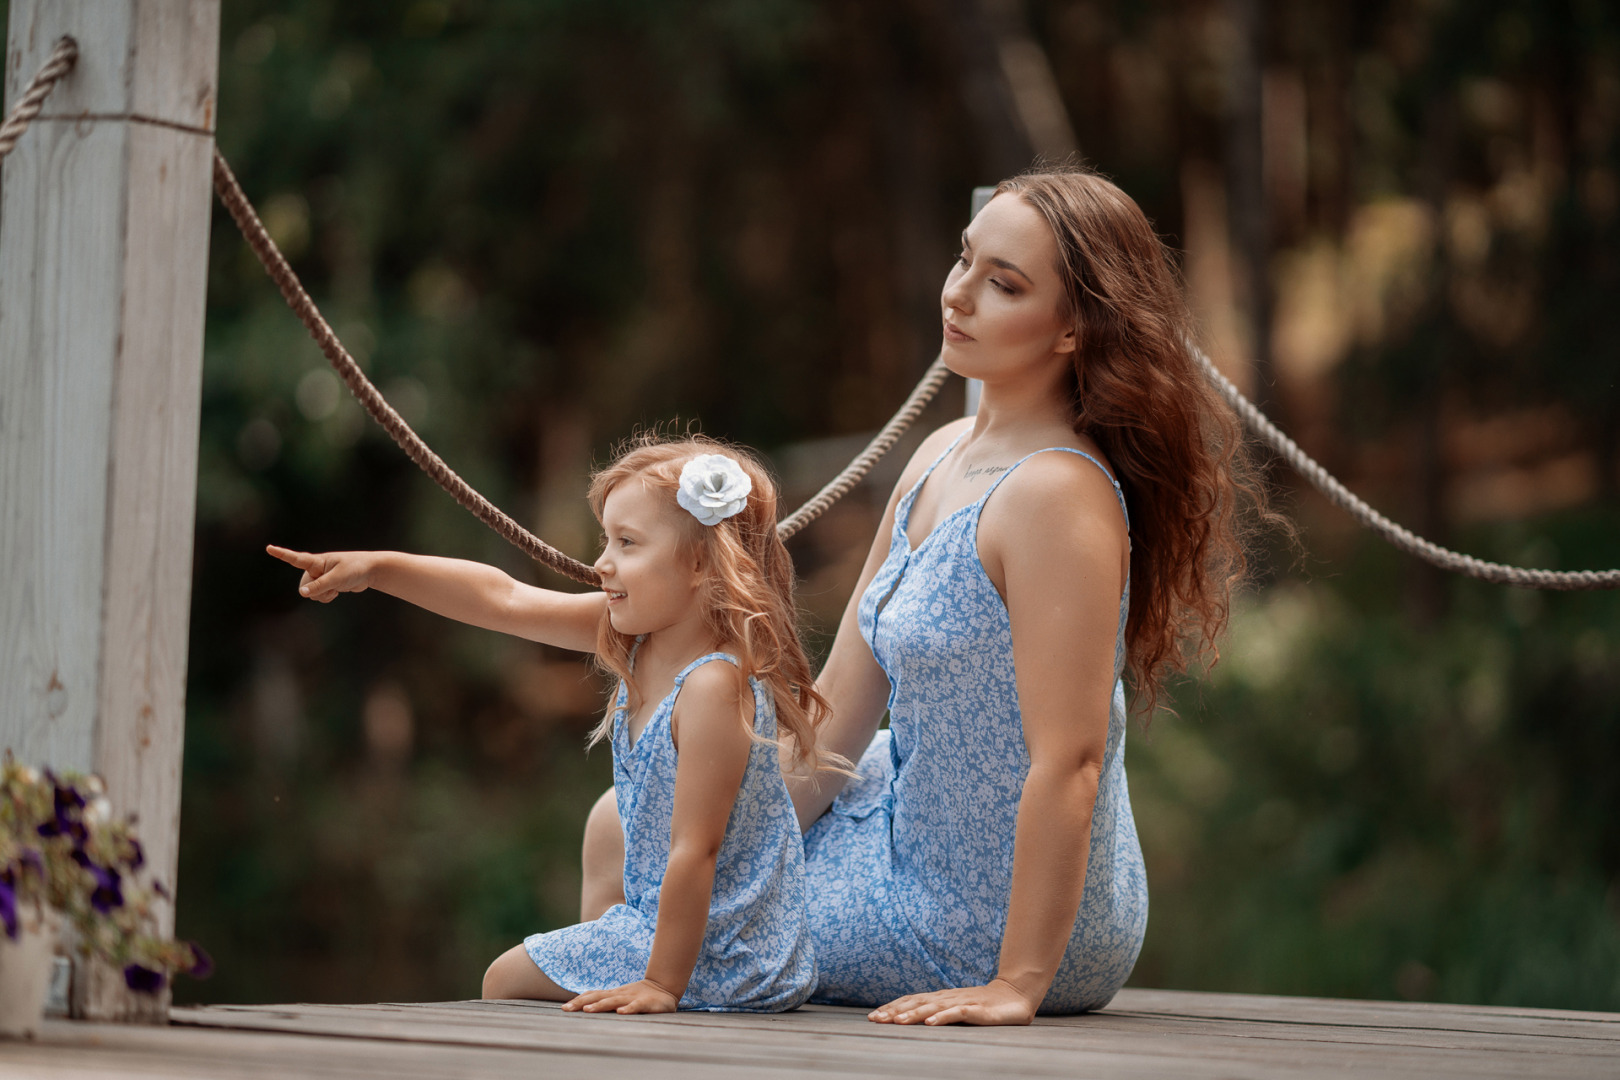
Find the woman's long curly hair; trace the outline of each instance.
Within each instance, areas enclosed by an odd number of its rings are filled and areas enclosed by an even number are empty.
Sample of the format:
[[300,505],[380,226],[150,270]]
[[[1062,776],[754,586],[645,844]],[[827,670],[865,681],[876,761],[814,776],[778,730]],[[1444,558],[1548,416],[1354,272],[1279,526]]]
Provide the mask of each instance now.
[[[752,739],[763,741],[754,731],[754,698],[747,679],[758,678],[775,701],[779,737],[791,735],[792,765],[809,769],[845,769],[848,763],[819,747],[818,732],[828,713],[828,702],[815,690],[813,674],[798,633],[792,560],[776,532],[778,502],[776,486],[763,464],[747,450],[700,435],[672,439],[646,432],[626,442],[611,463],[594,474],[587,499],[599,522],[609,493],[624,481],[637,480],[666,499],[682,529],[680,553],[699,557],[705,577],[700,595],[706,626],[721,647],[737,656],[741,721]],[[721,452],[736,459],[753,484],[742,511],[708,527],[676,504],[681,468],[695,456]],[[631,685],[630,659],[635,639],[613,629],[605,610],[599,627],[596,660],[601,668]],[[591,734],[591,745],[611,734],[611,712]]]
[[1126,629],[1127,666],[1135,691],[1134,704],[1151,717],[1166,679],[1199,658],[1219,659],[1218,638],[1228,621],[1231,591],[1247,571],[1245,506],[1255,509],[1259,520],[1272,521],[1264,486],[1252,466],[1237,417],[1210,385],[1192,357],[1193,325],[1172,256],[1136,203],[1111,182],[1083,166],[1040,168],[1000,183],[995,192],[1014,194],[1045,217],[1057,241],[1067,309],[1079,332],[1073,360],[1070,411],[1074,431],[1093,438],[1110,460],[1126,497],[1131,526],[1131,600]]

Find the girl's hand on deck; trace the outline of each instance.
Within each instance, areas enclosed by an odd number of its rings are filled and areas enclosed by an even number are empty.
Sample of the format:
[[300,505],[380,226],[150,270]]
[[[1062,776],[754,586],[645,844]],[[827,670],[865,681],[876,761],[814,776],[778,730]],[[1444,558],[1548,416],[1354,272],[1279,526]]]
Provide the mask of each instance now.
[[962,1023],[978,1025],[1029,1025],[1035,1013],[1035,1005],[1010,984],[998,979],[987,985],[910,995],[897,999],[870,1012],[868,1019],[878,1023],[912,1024],[921,1022],[931,1025]]
[[341,592],[364,592],[371,585],[371,578],[376,565],[375,552],[336,552],[316,554],[300,552],[267,544],[267,553],[304,571],[299,584],[300,595],[327,604]]
[[613,989],[586,992],[575,997],[561,1007],[566,1011],[605,1012],[612,1011],[623,1014],[675,1012],[678,1006],[678,999],[667,990],[646,979]]

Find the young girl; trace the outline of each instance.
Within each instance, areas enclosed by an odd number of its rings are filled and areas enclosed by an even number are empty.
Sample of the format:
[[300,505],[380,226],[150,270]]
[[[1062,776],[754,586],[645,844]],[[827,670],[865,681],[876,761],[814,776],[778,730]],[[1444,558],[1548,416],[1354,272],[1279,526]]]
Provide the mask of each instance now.
[[618,810],[625,830],[624,899],[593,921],[530,937],[495,960],[484,977],[485,998],[560,1000],[566,1009],[628,1013],[693,1010],[781,1011],[802,1005],[816,985],[816,967],[806,919],[801,837],[778,759],[778,726],[791,735],[797,757],[812,768],[823,767],[815,736],[824,709],[795,628],[792,565],[776,533],[776,493],[766,470],[747,453],[699,437],[665,441],[643,436],[594,477],[588,500],[605,533],[599,594],[569,594],[527,586],[483,564],[390,552],[301,553],[271,546],[269,553],[304,570],[299,593],[321,602],[372,587],[463,622],[597,655],[598,663],[620,679],[613,706],[590,740],[611,739]]

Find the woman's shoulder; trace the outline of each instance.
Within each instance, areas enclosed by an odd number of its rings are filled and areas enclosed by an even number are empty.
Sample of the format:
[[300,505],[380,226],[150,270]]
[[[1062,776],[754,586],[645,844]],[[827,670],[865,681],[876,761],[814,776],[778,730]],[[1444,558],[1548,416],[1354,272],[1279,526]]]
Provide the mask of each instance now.
[[1123,544],[1128,536],[1128,524],[1122,510],[1122,500],[1111,465],[1092,440],[1078,436],[1073,440],[1032,453],[1001,484],[980,529],[994,536],[998,525],[1015,526],[1009,537],[1017,536],[1019,548],[1032,541],[1037,548],[1048,542],[1066,544],[1085,539],[1096,540],[1099,525],[1104,536],[1114,535]]

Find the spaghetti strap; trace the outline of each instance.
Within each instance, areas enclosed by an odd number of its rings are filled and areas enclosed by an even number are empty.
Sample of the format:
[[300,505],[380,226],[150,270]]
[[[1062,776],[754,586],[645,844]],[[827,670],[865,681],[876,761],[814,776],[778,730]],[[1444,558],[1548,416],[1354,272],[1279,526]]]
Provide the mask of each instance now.
[[1085,451],[1070,447],[1054,446],[1032,452],[1020,459],[1011,467],[995,479],[985,493],[978,501],[981,509],[999,485],[1004,480],[1023,463],[1038,454],[1053,451],[1060,451],[1074,454],[1092,463],[1102,472],[1112,485],[1126,523],[1128,532],[1130,528],[1129,514],[1121,486],[1112,473],[1096,458]]
[[716,651],[702,656],[688,664],[674,679],[674,686],[677,690],[683,685],[685,680],[693,671],[707,663],[717,659],[724,660],[740,668],[739,660],[730,654]]

